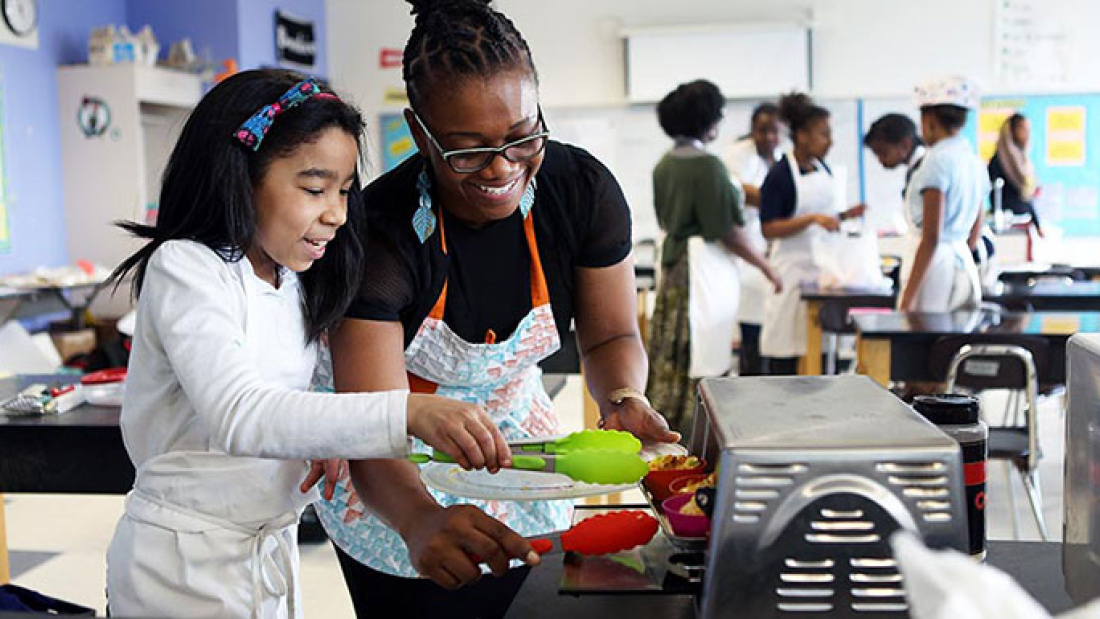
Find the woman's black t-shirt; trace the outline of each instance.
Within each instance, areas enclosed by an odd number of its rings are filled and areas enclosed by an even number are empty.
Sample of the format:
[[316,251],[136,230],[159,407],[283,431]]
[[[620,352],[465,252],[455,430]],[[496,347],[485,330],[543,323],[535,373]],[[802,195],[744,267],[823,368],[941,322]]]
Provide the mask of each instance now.
[[[363,199],[367,212],[365,261],[359,294],[347,312],[348,318],[402,322],[407,347],[440,294],[446,276],[448,283],[444,321],[458,335],[469,342],[484,342],[490,328],[502,340],[508,338],[531,308],[530,259],[519,209],[509,217],[478,228],[471,227],[442,211],[449,253],[443,254],[439,226],[423,244],[416,235],[411,221],[419,202],[416,182],[425,162],[416,154],[363,189]],[[531,210],[540,257],[546,275],[555,322],[563,339],[567,336],[574,313],[575,267],[607,267],[621,262],[632,249],[630,212],[620,186],[607,168],[583,149],[549,141],[536,180],[536,198]]]

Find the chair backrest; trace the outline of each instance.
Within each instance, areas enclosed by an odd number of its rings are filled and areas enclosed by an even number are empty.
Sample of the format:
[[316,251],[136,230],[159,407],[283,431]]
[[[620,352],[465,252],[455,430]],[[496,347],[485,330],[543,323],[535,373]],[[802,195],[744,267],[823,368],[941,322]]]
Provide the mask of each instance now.
[[[1049,343],[1041,337],[1001,334],[970,334],[972,335],[944,336],[934,342],[929,355],[929,368],[933,377],[948,379],[952,365],[956,365],[955,384],[975,391],[989,389],[1027,389],[1032,371],[1035,379],[1046,374],[1049,363]],[[965,347],[967,353],[960,357]],[[1020,351],[1028,354],[1021,356]]]

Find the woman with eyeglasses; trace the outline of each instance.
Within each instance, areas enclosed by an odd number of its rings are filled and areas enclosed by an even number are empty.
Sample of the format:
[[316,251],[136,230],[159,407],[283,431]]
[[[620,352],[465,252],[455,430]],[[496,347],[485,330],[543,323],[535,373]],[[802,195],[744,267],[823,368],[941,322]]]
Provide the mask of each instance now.
[[[420,152],[363,189],[368,212],[365,265],[360,290],[341,327],[330,337],[335,390],[351,392],[407,388],[482,404],[508,440],[557,434],[559,425],[536,364],[561,348],[573,322],[589,389],[598,402],[604,427],[630,431],[645,441],[673,442],[680,439],[645,399],[647,362],[636,320],[630,213],[621,189],[608,170],[585,151],[553,141],[539,107],[537,77],[526,42],[509,19],[479,0],[412,1],[415,24],[404,53],[403,72],[411,108],[404,113]],[[358,616],[496,617],[504,614],[526,575],[527,567],[509,569],[512,558],[538,563],[523,537],[569,528],[572,501],[487,502],[467,500],[425,489],[416,466],[402,460],[352,461],[352,485],[342,483],[334,500],[319,505],[319,516],[334,543]]]

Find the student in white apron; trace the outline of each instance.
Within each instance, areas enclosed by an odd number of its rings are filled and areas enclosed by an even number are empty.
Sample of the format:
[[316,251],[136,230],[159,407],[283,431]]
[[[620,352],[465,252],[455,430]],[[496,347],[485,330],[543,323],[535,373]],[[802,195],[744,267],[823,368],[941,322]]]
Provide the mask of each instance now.
[[[363,189],[370,220],[365,233],[368,268],[357,284],[357,297],[331,341],[335,387],[341,391],[371,391],[409,387],[483,404],[508,440],[548,436],[560,431],[557,416],[543,387],[538,363],[559,349],[573,324],[589,390],[598,404],[604,427],[627,430],[647,441],[679,440],[644,397],[647,363],[637,326],[629,208],[618,184],[608,170],[584,150],[552,141],[539,105],[535,72],[528,46],[510,20],[481,1],[414,3],[415,23],[404,53],[404,73],[410,106],[404,115],[420,151]],[[362,617],[498,617],[504,614],[527,574],[526,568],[509,568],[508,534],[537,535],[569,526],[573,501],[474,501],[425,489],[416,466],[408,462],[373,460],[350,463],[354,488],[341,482],[333,499],[318,505],[318,513],[335,546],[356,613]],[[487,576],[472,554],[484,560],[496,577]]]
[[[759,215],[760,189],[768,173],[781,156],[780,141],[781,128],[777,106],[769,101],[756,106],[751,115],[749,135],[736,141],[728,150],[724,161],[736,183],[740,185],[745,196],[743,233],[756,251],[762,255],[767,256],[767,242],[762,233]],[[763,320],[765,299],[773,287],[762,271],[742,260],[738,262],[741,279],[741,292],[737,318],[740,326],[740,338],[738,374],[743,377],[762,374],[759,346],[760,329]]]
[[[113,273],[116,283],[133,273],[139,304],[121,420],[124,444],[136,468],[136,479],[107,554],[108,607],[115,617],[301,618],[296,524],[304,507],[320,497],[313,485],[323,468],[329,476],[329,494],[342,466],[336,458],[399,458],[405,456],[407,435],[414,434],[470,464],[495,468],[510,457],[501,435],[484,410],[473,404],[399,391],[337,396],[307,392],[317,358],[317,340],[340,319],[355,290],[350,284],[361,270],[361,244],[343,225],[363,221],[362,206],[354,195],[362,122],[360,114],[321,84],[286,70],[240,72],[215,86],[192,112],[168,161],[155,226],[127,223],[123,228],[150,241]],[[522,539],[509,539],[511,551],[522,556],[531,549]]]
[[737,256],[741,257],[771,281],[770,287],[780,288],[779,279],[745,231],[741,196],[720,159],[706,150],[704,145],[716,139],[725,101],[717,86],[703,79],[681,85],[663,98],[656,108],[661,129],[674,140],[674,147],[663,156],[653,171],[654,208],[664,236],[661,257],[662,268],[649,342],[650,372],[647,395],[675,429],[690,430],[698,379],[725,375],[730,369],[732,343],[736,335],[740,292]]
[[819,273],[813,256],[813,240],[815,235],[837,232],[842,220],[863,215],[864,205],[858,205],[842,211],[839,203],[837,182],[823,161],[832,144],[828,110],[816,105],[805,94],[793,93],[780,98],[780,115],[790,128],[793,147],[769,173],[761,189],[761,205],[760,214],[764,236],[773,242],[770,258],[785,285],[781,292],[770,294],[766,300],[760,347],[765,372],[771,374],[796,374],[798,360],[806,351],[806,305],[800,298],[799,282],[816,281]]
[[952,77],[929,82],[917,88],[916,98],[921,111],[921,128],[928,150],[921,164],[908,183],[905,202],[910,224],[907,255],[902,260],[902,288],[898,308],[903,311],[945,312],[978,306],[981,296],[979,274],[970,251],[979,242],[984,204],[990,185],[986,170],[971,144],[960,134],[970,110],[978,104],[978,94],[974,86],[964,78]]

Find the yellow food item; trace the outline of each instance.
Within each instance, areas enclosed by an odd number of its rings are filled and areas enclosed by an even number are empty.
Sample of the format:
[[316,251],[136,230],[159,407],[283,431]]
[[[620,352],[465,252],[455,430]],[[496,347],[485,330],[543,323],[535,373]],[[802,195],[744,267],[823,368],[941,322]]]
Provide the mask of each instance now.
[[700,488],[710,488],[716,486],[716,473],[712,473],[703,479],[693,481],[684,485],[682,492],[685,493],[693,493]]
[[694,496],[680,508],[679,512],[684,515],[699,516],[704,516],[704,513],[697,503]]
[[702,463],[696,456],[662,455],[649,462],[649,469],[652,471],[690,469],[699,467]]

